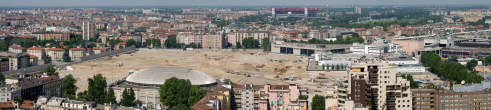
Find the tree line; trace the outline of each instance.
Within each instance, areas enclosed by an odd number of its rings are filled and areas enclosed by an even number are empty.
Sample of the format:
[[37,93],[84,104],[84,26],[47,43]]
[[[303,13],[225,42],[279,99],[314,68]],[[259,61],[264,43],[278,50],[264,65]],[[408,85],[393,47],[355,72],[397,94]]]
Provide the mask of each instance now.
[[421,62],[423,66],[430,67],[430,71],[438,75],[439,76],[449,80],[454,83],[457,83],[461,81],[465,81],[467,83],[479,83],[485,79],[481,76],[477,74],[477,71],[473,70],[473,66],[474,68],[476,64],[477,66],[477,61],[470,61],[468,66],[467,67],[459,63],[452,61],[442,61],[440,56],[439,56],[433,52],[424,52],[421,56]]
[[358,33],[354,33],[349,37],[344,38],[341,36],[336,36],[336,40],[334,41],[322,40],[315,38],[313,38],[307,41],[299,40],[301,41],[293,40],[283,40],[286,42],[300,43],[315,44],[346,44],[359,43],[363,43],[364,41],[364,39],[360,37]]

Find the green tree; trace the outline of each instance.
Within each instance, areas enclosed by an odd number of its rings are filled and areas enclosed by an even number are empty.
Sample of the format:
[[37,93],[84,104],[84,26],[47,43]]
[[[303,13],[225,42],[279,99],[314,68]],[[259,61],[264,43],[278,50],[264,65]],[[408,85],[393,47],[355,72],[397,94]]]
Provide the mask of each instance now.
[[408,80],[409,82],[410,80],[410,88],[418,88],[419,86],[414,80],[412,75],[408,74],[409,75],[402,75],[402,77]]
[[430,71],[436,73],[438,71],[439,67],[442,63],[440,56],[439,56],[433,52],[426,52],[422,53],[420,61],[422,62],[423,66],[430,67]]
[[6,79],[3,73],[0,72],[0,82],[1,84],[5,84]]
[[89,98],[88,91],[84,91],[77,94],[77,100],[85,101],[89,101]]
[[244,38],[242,41],[242,44],[243,48],[249,49],[258,48],[259,48],[259,41],[251,37],[246,37],[248,38]]
[[271,51],[271,43],[269,39],[270,38],[265,38],[261,40],[263,41],[262,42],[261,46],[264,50],[265,51]]
[[242,46],[240,42],[236,42],[236,48],[242,48]]
[[9,46],[9,43],[7,41],[3,40],[1,40],[0,43],[0,50],[5,51],[7,51]]
[[189,108],[195,103],[201,99],[204,95],[205,91],[200,88],[198,87],[200,86],[192,86],[190,81],[189,80],[179,79],[178,79],[174,77],[171,78],[166,80],[164,84],[161,87],[159,91],[160,95],[160,100],[163,105],[171,106],[169,107],[172,108],[176,106],[177,105],[184,105]]
[[141,43],[137,42],[133,39],[129,39],[127,42],[126,46],[130,47],[128,46],[134,46],[138,48],[141,47]]
[[114,91],[112,88],[109,88],[108,92],[107,93],[105,99],[106,97],[106,101],[105,102],[107,103],[116,104],[116,99]]
[[28,48],[33,46],[35,42],[31,40],[26,40],[28,41],[24,41],[22,44],[22,47]]
[[135,96],[134,92],[132,88],[128,89],[126,89],[123,91],[122,98],[120,102],[120,104],[124,106],[131,107],[135,106]]
[[190,110],[190,108],[184,104],[180,104],[176,105],[170,108],[172,109],[169,110]]
[[430,71],[438,75],[439,76],[449,80],[452,82],[459,82],[464,80],[468,83],[480,83],[480,82],[485,79],[483,77],[478,75],[477,72],[467,72],[468,68],[465,66],[453,61],[448,61],[442,62],[440,57],[434,53],[432,52],[426,52],[421,55],[421,61],[424,66],[429,67],[430,67]]
[[153,39],[152,42],[153,47],[156,48],[161,48],[161,43],[160,39]]
[[78,81],[70,74],[66,76],[65,76],[62,81],[62,85],[63,95],[64,98],[75,99],[76,95],[76,90],[79,88],[74,84]]
[[46,64],[50,64],[51,62],[51,57],[46,54],[43,54],[42,57],[41,57],[45,65]]
[[473,71],[471,70],[475,70],[473,69],[478,65],[478,61],[474,59],[470,60],[472,61],[467,62],[466,66],[468,70]]
[[489,56],[487,56],[484,60],[485,64],[487,65],[491,65],[491,55]]
[[112,49],[114,49],[114,45],[115,46],[121,42],[123,41],[119,39],[119,38],[117,39],[109,39],[108,42],[109,40],[109,45],[110,45]]
[[69,55],[69,49],[65,49],[63,56],[64,57],[62,57],[64,62],[71,62],[71,57]]
[[58,73],[54,67],[55,66],[47,66],[49,67],[45,68],[43,72],[48,74],[49,75],[53,75],[58,76],[59,73]]
[[189,92],[191,87],[191,84],[189,80],[179,79],[178,79],[174,77],[171,78],[166,80],[164,84],[161,87],[159,91],[160,95],[160,100],[163,105],[167,105],[171,107],[176,105],[181,104],[188,105]]
[[307,100],[308,99],[308,95],[299,95],[299,98],[297,99],[302,100]]
[[311,103],[312,107],[312,110],[325,110],[325,97],[320,95],[315,95],[312,100],[312,105]]
[[166,40],[165,39],[164,46],[167,48],[178,48],[177,45],[177,43],[176,38],[170,38]]
[[87,101],[93,101],[99,104],[102,104],[106,102],[105,95],[106,97],[106,92],[105,90],[107,85],[106,78],[101,75],[102,74],[98,74],[94,76],[92,77],[94,78],[89,78],[88,81],[89,87],[88,85],[87,96]]
[[203,90],[198,87],[200,86],[193,86],[190,88],[188,101],[189,107],[191,107],[203,97],[204,97],[204,92],[206,91],[203,91]]
[[457,58],[458,60],[458,57],[454,55],[450,56],[447,60],[447,61],[458,62]]

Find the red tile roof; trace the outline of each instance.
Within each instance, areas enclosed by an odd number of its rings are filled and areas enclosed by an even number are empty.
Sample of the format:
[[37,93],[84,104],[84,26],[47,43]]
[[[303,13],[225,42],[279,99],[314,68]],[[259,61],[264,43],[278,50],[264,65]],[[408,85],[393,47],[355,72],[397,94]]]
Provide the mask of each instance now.
[[22,101],[24,102],[18,107],[21,109],[34,110],[34,101],[26,100]]
[[39,58],[37,56],[30,54],[26,54],[31,58],[29,59],[34,59]]
[[13,109],[14,107],[13,102],[12,101],[8,101],[6,102],[0,102],[0,109]]
[[83,51],[87,49],[83,48],[72,48],[69,50],[76,51]]
[[60,48],[50,48],[49,51],[64,51],[64,49]]
[[45,49],[39,46],[34,46],[27,49],[28,50],[42,50]]
[[10,48],[17,49],[24,49],[24,48],[18,45],[11,45]]
[[59,80],[60,79],[56,76],[52,75],[51,76],[39,78],[38,80],[41,81],[42,84],[44,84],[52,82]]

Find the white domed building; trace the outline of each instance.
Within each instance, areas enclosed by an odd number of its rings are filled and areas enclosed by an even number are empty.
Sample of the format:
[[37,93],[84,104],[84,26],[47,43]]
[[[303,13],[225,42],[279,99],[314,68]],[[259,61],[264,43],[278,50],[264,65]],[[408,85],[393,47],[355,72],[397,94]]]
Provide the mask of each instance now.
[[175,67],[169,66],[167,67],[153,67],[148,69],[132,72],[130,74],[125,80],[120,82],[112,87],[114,90],[116,96],[116,100],[119,102],[121,98],[122,92],[127,88],[133,88],[135,95],[137,101],[141,102],[143,106],[145,106],[157,109],[162,108],[160,102],[160,97],[158,92],[160,87],[166,80],[170,78],[175,77],[179,79],[185,79],[190,80],[192,85],[197,85],[202,87],[215,86],[217,83],[216,79],[209,75],[203,72],[183,67]]

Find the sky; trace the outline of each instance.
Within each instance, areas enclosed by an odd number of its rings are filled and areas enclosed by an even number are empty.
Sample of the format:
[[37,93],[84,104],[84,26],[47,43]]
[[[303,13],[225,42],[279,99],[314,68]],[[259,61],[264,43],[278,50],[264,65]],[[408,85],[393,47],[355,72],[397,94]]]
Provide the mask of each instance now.
[[[325,6],[327,0],[0,0],[0,6],[6,7],[31,6],[35,6],[52,7],[61,6],[65,7],[76,6]],[[491,0],[329,0],[329,6],[340,6],[363,5],[464,5],[486,5],[491,6]]]

